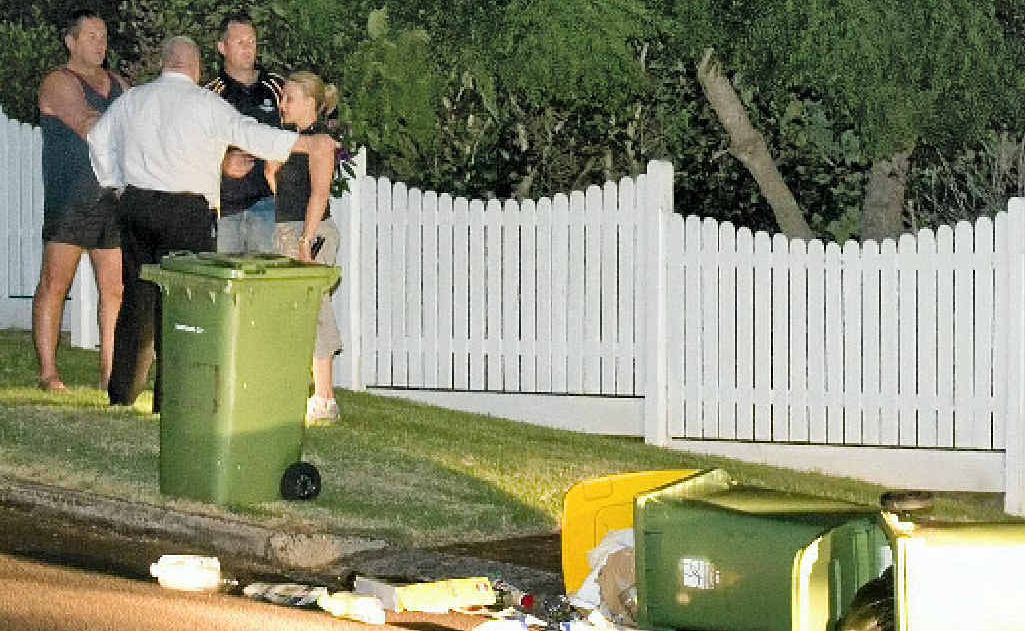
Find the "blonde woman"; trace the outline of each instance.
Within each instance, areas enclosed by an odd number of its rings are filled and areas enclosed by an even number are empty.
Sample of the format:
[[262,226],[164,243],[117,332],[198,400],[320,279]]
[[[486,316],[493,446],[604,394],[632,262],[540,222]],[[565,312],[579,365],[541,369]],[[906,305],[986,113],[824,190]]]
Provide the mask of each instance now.
[[[329,203],[332,172],[310,173],[307,156],[295,154],[284,163],[267,162],[265,169],[267,179],[275,195],[276,219],[274,245],[276,252],[302,260],[334,265],[339,242],[339,231],[330,216]],[[340,352],[343,345],[331,305],[330,296],[326,296],[319,312],[313,364],[314,393],[307,403],[306,424],[330,424],[337,420],[339,413],[334,394],[332,365],[334,356]],[[297,72],[290,75],[283,88],[279,107],[283,123],[302,134],[326,133],[328,129],[322,115],[334,108],[337,102],[337,89],[311,72]]]

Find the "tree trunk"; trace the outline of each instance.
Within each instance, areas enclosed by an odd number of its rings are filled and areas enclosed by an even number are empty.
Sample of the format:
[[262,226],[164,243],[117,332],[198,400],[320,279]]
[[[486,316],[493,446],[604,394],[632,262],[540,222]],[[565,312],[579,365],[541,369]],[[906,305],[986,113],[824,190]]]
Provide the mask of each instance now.
[[882,159],[874,161],[866,187],[861,220],[861,240],[872,239],[878,241],[888,237],[897,238],[904,230],[903,215],[907,178],[912,149],[896,152],[890,159]]
[[712,49],[707,49],[697,68],[698,78],[704,92],[730,139],[729,152],[742,163],[755,179],[762,194],[770,205],[780,229],[788,236],[809,239],[815,237],[790,189],[783,179],[770,154],[763,136],[752,125],[733,85],[723,73]]

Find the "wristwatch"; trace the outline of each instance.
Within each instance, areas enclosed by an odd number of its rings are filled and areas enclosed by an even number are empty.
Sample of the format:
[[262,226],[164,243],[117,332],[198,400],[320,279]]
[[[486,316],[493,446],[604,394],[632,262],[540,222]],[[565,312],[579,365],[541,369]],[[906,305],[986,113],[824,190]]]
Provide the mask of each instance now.
[[298,243],[301,245],[310,243],[311,239],[305,236],[306,235],[301,235],[298,239]]

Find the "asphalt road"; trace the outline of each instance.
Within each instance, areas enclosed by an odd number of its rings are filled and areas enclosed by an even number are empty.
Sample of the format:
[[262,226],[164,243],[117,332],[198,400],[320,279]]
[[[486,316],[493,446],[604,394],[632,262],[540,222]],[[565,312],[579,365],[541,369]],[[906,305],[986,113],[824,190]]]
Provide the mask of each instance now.
[[[290,608],[254,601],[243,597],[219,593],[189,593],[160,588],[155,582],[128,579],[85,570],[63,567],[0,553],[0,629],[7,631],[287,631],[295,630],[310,631],[349,629],[363,631],[372,628],[367,625],[335,618],[323,611]],[[462,615],[390,614],[387,626],[374,629],[402,629],[418,631],[467,631],[482,622],[484,618]]]

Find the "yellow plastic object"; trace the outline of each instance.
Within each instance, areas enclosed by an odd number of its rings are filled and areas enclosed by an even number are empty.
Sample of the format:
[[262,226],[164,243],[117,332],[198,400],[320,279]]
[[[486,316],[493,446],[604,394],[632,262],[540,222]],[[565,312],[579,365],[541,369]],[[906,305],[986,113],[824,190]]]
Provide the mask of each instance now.
[[337,592],[332,594],[324,594],[318,597],[317,605],[335,617],[344,618],[372,625],[385,625],[386,617],[381,600],[375,596],[354,594],[346,592]]
[[452,610],[496,605],[497,597],[487,577],[454,578],[431,582],[402,584],[393,584],[370,578],[357,576],[354,583],[353,593],[378,597],[385,608],[396,612],[411,611],[433,613],[442,613]]
[[597,546],[609,531],[634,527],[634,499],[637,495],[690,477],[701,471],[696,469],[682,469],[621,473],[583,481],[573,485],[565,495],[561,539],[563,573],[566,592],[571,593],[578,591],[589,573],[588,552]]

